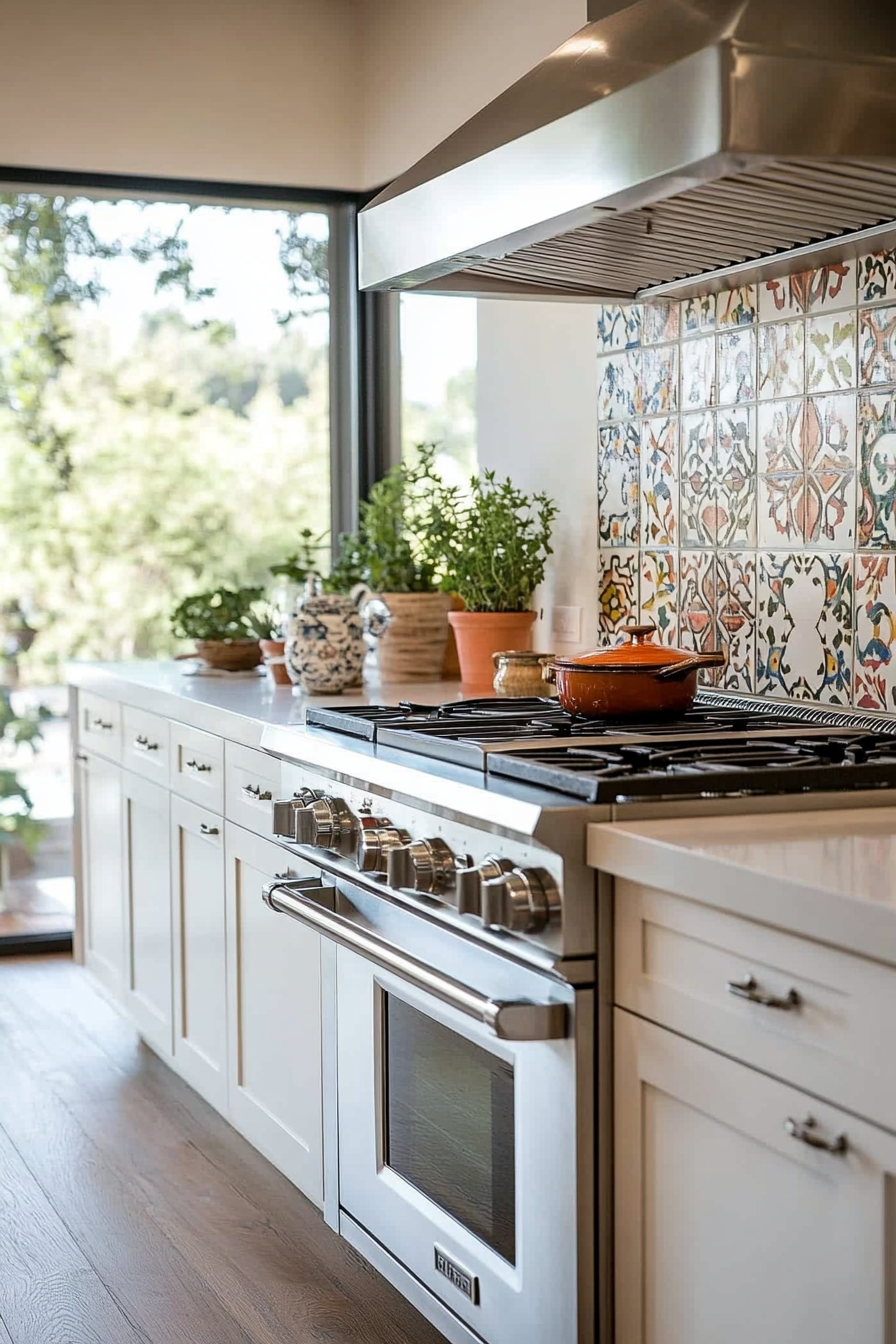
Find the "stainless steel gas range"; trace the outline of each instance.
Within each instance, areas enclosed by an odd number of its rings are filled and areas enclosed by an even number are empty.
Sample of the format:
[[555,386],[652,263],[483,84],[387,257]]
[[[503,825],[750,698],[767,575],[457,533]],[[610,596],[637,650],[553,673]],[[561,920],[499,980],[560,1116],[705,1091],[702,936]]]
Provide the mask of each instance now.
[[882,801],[896,782],[895,725],[882,718],[740,699],[707,691],[680,721],[599,726],[570,720],[553,701],[471,701],[439,706],[386,706],[309,710],[307,733],[268,728],[263,745],[283,759],[283,796],[274,809],[274,833],[297,855],[300,879],[276,881],[263,894],[269,905],[321,932],[324,977],[326,1217],[456,1344],[588,1344],[608,1334],[609,1053],[602,1028],[611,960],[606,902],[585,860],[586,822],[627,816],[831,806]]

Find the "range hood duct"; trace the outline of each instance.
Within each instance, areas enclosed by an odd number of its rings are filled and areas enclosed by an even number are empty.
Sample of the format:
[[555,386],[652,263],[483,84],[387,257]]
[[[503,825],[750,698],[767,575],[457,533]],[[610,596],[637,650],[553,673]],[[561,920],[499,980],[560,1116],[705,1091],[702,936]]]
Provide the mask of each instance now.
[[780,270],[786,257],[794,269],[896,244],[896,31],[881,0],[640,0],[591,23],[377,196],[359,215],[361,288],[379,290],[427,290],[480,295],[618,300],[697,291]]

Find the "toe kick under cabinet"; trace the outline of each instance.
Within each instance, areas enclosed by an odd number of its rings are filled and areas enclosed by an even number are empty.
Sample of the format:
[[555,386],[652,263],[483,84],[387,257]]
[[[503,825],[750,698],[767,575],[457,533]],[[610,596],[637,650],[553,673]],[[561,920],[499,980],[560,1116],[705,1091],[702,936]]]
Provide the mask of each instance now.
[[262,902],[262,887],[277,876],[302,877],[300,861],[270,840],[270,794],[276,790],[280,767],[266,753],[79,691],[75,738],[79,943],[85,966],[127,1013],[145,1041],[319,1207],[323,1202],[320,937],[275,913]]
[[614,1035],[615,1342],[624,1344],[755,1344],[758,1339],[783,1344],[891,1344],[896,1340],[896,1064],[892,1025],[896,994],[896,969],[629,881],[615,881]]

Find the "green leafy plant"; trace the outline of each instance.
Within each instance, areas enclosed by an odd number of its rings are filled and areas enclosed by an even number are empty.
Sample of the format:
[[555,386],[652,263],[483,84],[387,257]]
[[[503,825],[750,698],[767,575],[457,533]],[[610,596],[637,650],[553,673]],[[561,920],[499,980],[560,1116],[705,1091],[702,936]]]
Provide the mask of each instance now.
[[315,535],[313,529],[306,527],[300,533],[299,541],[296,551],[290,555],[281,563],[269,566],[271,574],[296,583],[303,583],[310,574],[319,574],[321,567],[321,558],[325,550],[325,534]]
[[339,539],[339,546],[336,557],[330,567],[329,573],[321,577],[323,592],[346,594],[356,585],[365,580],[365,562],[362,544],[357,533],[342,533]]
[[556,503],[543,491],[529,495],[517,489],[509,478],[498,482],[495,471],[488,471],[472,479],[469,502],[452,501],[450,509],[439,515],[436,542],[445,551],[445,573],[442,586],[458,593],[470,612],[512,612],[528,610],[534,589],[543,581],[547,557],[552,554],[551,539],[553,524],[558,512]]
[[259,587],[232,589],[222,587],[217,589],[189,596],[177,605],[171,615],[172,630],[177,638],[201,641],[227,641],[268,638],[276,627],[276,616],[263,601],[263,589]]
[[408,593],[437,591],[445,568],[445,549],[443,539],[447,531],[446,522],[456,516],[459,505],[457,488],[446,485],[435,466],[436,444],[418,444],[416,459],[399,463],[371,488],[367,500],[362,503],[356,545],[363,580],[375,591]]

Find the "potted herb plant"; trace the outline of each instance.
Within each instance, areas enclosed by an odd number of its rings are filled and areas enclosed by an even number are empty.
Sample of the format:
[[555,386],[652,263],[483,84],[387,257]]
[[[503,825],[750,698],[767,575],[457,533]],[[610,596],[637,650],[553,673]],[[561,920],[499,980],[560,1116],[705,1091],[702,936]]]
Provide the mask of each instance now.
[[552,553],[551,534],[558,507],[543,491],[529,495],[517,489],[509,478],[499,482],[493,470],[472,479],[469,502],[458,505],[455,517],[445,521],[440,541],[446,553],[446,586],[450,585],[464,601],[465,611],[451,611],[448,618],[457,642],[462,681],[474,686],[490,685],[494,675],[493,655],[501,650],[529,650],[536,612],[531,609],[533,591],[543,581],[547,557]]
[[371,488],[367,500],[361,505],[355,555],[364,581],[370,589],[384,625],[375,653],[382,681],[432,680],[441,676],[449,634],[448,615],[452,600],[440,582],[444,572],[444,547],[442,542],[446,521],[457,513],[457,491],[445,484],[435,467],[435,444],[419,444],[416,459],[398,464]]
[[240,671],[257,667],[262,660],[260,639],[270,637],[272,626],[272,611],[263,605],[263,591],[259,586],[234,589],[220,588],[186,597],[172,612],[171,623],[176,637],[195,640],[195,654],[210,667],[228,671]]

